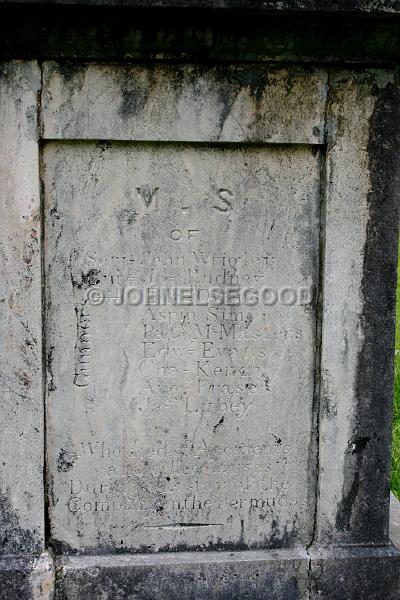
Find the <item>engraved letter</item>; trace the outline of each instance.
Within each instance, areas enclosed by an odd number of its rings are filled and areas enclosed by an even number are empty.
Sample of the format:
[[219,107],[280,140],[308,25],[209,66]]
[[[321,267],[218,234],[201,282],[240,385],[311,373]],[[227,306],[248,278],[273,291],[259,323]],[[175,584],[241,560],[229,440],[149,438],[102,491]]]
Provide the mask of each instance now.
[[219,212],[225,213],[229,211],[227,210],[232,210],[232,205],[231,201],[233,198],[233,193],[230,191],[226,189],[219,189],[218,192],[218,196],[224,205],[223,207],[222,207],[215,205],[212,207]]
[[150,188],[149,184],[144,186],[136,188],[138,193],[142,199],[147,209],[151,204],[155,195],[159,188],[158,187],[154,188]]

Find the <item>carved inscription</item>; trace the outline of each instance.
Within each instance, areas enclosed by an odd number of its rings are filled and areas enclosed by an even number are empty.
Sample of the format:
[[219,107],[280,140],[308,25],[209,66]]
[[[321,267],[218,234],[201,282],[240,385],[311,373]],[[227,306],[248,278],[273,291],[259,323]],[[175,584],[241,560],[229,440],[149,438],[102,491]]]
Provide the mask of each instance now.
[[84,303],[81,309],[77,314],[78,328],[76,347],[75,369],[74,380],[74,384],[79,387],[83,387],[89,385],[90,381],[90,376],[89,378],[91,360],[90,331],[90,314],[86,305]]
[[311,441],[315,322],[314,301],[318,260],[318,156],[307,148],[232,148],[121,144],[99,147],[94,143],[76,144],[48,143],[44,149],[46,218],[47,294],[46,333],[51,354],[52,386],[48,386],[47,398],[50,470],[53,483],[50,516],[53,539],[79,550],[114,549],[155,551],[178,548],[287,546],[310,538],[313,517],[308,509],[308,475]]

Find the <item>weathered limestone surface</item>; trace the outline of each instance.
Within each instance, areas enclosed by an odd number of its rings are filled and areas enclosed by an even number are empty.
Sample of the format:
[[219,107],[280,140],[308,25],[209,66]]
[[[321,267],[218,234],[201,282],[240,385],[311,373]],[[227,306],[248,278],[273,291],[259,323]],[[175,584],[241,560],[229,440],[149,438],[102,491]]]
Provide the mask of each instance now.
[[[312,297],[318,282],[319,210],[319,153],[309,148],[277,148],[188,145],[50,142],[44,147],[45,243],[47,294],[46,336],[48,355],[47,416],[52,538],[68,547],[84,550],[136,549],[152,550],[215,547],[277,547],[310,543],[313,523],[314,483],[310,477],[315,348],[315,312]],[[171,300],[161,301],[124,295],[124,287],[131,285],[141,291],[190,286],[201,291],[200,301],[213,286],[225,291],[246,286],[255,291],[269,289],[256,305],[228,301],[197,306],[195,295],[175,305]],[[106,296],[103,304],[93,307],[89,295],[96,290]]]
[[40,220],[37,113],[40,84],[40,71],[36,62],[15,62],[1,63],[0,70],[0,220],[2,232],[0,242],[1,257],[0,268],[1,301],[0,306],[0,339],[1,353],[0,376],[0,527],[1,535],[0,554],[40,553],[44,542],[43,520],[43,416],[41,328],[41,271],[40,248],[41,225]]
[[296,67],[273,69],[258,65],[227,65],[221,66],[152,64],[148,65],[60,63],[44,62],[43,80],[44,88],[42,96],[44,137],[50,139],[98,139],[127,140],[259,142],[278,143],[323,143],[324,115],[327,87],[327,75],[325,70]]
[[338,73],[331,77],[326,172],[326,193],[321,362],[321,411],[319,467],[318,539],[326,543],[335,540],[341,543],[384,543],[388,540],[391,428],[393,388],[393,369],[398,210],[399,170],[396,160],[396,149],[399,143],[399,132],[393,124],[398,122],[399,98],[398,87],[390,72],[361,72]]

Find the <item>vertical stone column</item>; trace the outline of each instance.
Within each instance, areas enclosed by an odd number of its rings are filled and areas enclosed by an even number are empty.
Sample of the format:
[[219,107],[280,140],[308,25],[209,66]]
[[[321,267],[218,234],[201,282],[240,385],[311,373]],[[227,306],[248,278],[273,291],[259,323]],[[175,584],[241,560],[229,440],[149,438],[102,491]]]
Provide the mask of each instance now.
[[397,156],[398,140],[398,88],[392,73],[381,71],[335,73],[330,85],[330,102],[328,110],[328,148],[326,178],[326,208],[322,335],[321,380],[320,470],[317,539],[320,543],[361,544],[383,544],[388,542],[390,454],[393,387],[393,367],[397,242],[399,173]]
[[0,172],[0,220],[1,226],[0,249],[0,345],[1,349],[0,368],[0,544],[1,598],[45,598],[49,589],[41,575],[49,572],[45,558],[39,558],[44,549],[44,492],[43,488],[44,450],[44,418],[42,384],[41,262],[41,235],[38,124],[38,105],[40,98],[41,74],[37,62],[12,61],[0,65]]

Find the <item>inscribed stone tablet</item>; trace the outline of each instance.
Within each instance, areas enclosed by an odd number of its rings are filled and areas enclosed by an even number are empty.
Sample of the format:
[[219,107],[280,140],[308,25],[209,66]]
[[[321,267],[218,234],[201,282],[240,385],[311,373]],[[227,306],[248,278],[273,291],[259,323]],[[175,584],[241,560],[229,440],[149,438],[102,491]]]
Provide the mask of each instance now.
[[51,536],[65,547],[82,551],[145,550],[213,548],[276,547],[310,541],[313,491],[308,475],[312,465],[312,421],[315,351],[315,302],[319,256],[319,151],[306,146],[262,146],[142,143],[48,142],[43,149],[45,204],[45,241],[48,456]]

